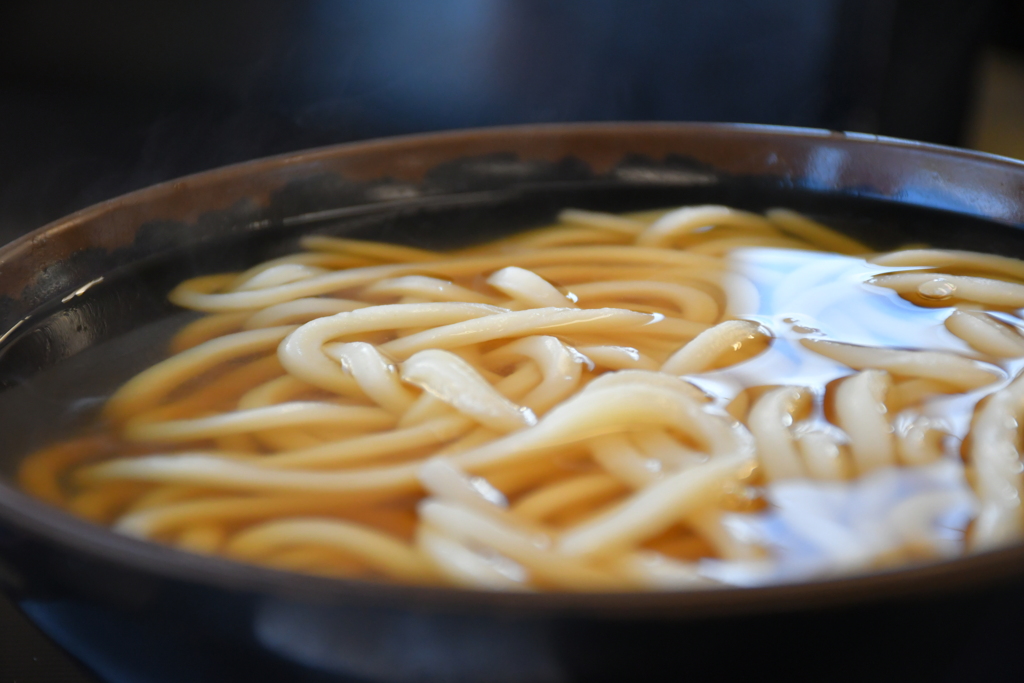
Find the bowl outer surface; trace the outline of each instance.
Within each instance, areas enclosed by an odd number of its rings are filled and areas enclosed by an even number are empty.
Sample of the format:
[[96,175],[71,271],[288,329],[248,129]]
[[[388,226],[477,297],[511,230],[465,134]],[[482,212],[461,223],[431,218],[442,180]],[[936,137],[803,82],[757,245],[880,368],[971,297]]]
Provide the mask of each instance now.
[[[824,131],[702,124],[586,124],[479,130],[349,144],[250,162],[165,183],[91,207],[0,248],[0,331],[13,328],[34,310],[119,267],[226,235],[293,227],[388,206],[415,208],[559,183],[689,187],[749,183],[764,188],[886,200],[897,204],[945,210],[1015,226],[1024,222],[1024,164],[985,155],[915,143]],[[246,566],[123,538],[65,515],[0,481],[0,578],[11,590],[34,599],[78,601],[123,615],[162,614],[168,623],[196,623],[238,643],[242,651],[270,651],[312,667],[370,678],[402,680],[427,670],[452,680],[480,675],[481,662],[448,670],[425,654],[415,670],[379,668],[395,658],[383,647],[373,665],[337,657],[338,642],[272,642],[281,631],[345,634],[350,642],[355,624],[364,624],[366,633],[405,633],[399,643],[422,642],[426,633],[433,634],[437,652],[488,651],[481,643],[506,642],[490,655],[498,662],[515,652],[529,653],[531,661],[557,663],[522,671],[508,663],[509,679],[562,680],[570,669],[597,672],[609,656],[579,655],[592,647],[621,653],[625,632],[661,653],[665,634],[696,639],[708,653],[722,651],[723,633],[788,623],[795,633],[810,633],[827,623],[863,634],[862,623],[889,614],[886,634],[896,627],[930,634],[1020,591],[1024,550],[1016,547],[933,566],[809,584],[686,593],[591,595],[512,595],[338,581]]]

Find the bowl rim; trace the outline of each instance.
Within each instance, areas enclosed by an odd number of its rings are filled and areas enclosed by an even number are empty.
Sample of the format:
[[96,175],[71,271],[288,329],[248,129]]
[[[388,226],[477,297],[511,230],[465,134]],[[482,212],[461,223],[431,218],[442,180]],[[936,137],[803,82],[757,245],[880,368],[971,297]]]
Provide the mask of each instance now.
[[[467,611],[551,617],[659,618],[697,618],[825,608],[869,601],[916,599],[943,592],[975,590],[991,583],[1008,582],[1024,574],[1024,543],[951,560],[862,574],[746,588],[730,587],[701,590],[599,593],[514,593],[339,579],[290,572],[182,551],[164,545],[123,536],[73,516],[19,490],[14,484],[0,479],[0,521],[49,544],[69,548],[86,557],[164,579],[230,590],[331,604],[424,608],[437,611]],[[926,152],[1002,168],[1024,179],[1024,162],[983,152],[870,134],[757,124],[648,122],[601,122],[516,125],[414,134],[329,145],[245,161],[172,179],[94,204],[34,230],[0,248],[0,265],[27,252],[43,240],[49,240],[121,206],[143,204],[167,193],[328,158],[367,153],[394,154],[423,143],[449,143],[476,138],[500,139],[538,134],[556,135],[583,132],[611,137],[634,132],[705,134],[776,139],[845,140],[850,144]]]
[[14,256],[44,237],[60,233],[117,207],[142,203],[172,191],[245,175],[259,169],[270,170],[332,157],[377,151],[399,152],[403,148],[431,142],[443,143],[476,138],[522,137],[537,133],[551,135],[585,132],[610,135],[641,131],[670,133],[715,134],[756,137],[761,136],[781,139],[840,140],[855,144],[937,154],[943,157],[983,162],[1024,173],[1024,161],[987,152],[875,134],[808,127],[745,123],[647,121],[606,122],[538,123],[449,130],[382,137],[320,146],[237,162],[169,179],[98,202],[50,222],[0,246],[0,264]]

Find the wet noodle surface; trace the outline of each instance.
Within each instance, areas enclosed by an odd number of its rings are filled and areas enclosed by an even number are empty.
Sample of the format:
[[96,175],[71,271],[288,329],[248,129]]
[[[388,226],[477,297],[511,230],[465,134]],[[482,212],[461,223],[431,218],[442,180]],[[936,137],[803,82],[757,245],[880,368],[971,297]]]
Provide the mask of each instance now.
[[171,291],[172,303],[203,314],[176,333],[167,358],[128,381],[107,401],[99,421],[80,436],[32,453],[18,471],[22,487],[49,502],[125,534],[232,559],[322,575],[503,590],[664,590],[790,581],[952,557],[1017,541],[1023,530],[1018,422],[1024,410],[1024,340],[1017,311],[1024,306],[1024,263],[1007,258],[945,250],[909,249],[882,254],[789,210],[750,212],[707,205],[622,215],[566,209],[557,225],[451,253],[321,236],[304,238],[304,251],[239,272],[192,278]]

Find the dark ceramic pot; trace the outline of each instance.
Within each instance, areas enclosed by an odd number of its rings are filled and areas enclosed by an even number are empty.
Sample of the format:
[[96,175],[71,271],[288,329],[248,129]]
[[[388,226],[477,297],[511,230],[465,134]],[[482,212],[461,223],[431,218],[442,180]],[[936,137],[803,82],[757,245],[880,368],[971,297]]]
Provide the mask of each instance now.
[[704,680],[776,673],[863,679],[915,678],[989,680],[1016,672],[1015,647],[1024,635],[1024,546],[941,564],[817,583],[690,593],[591,595],[510,595],[349,582],[292,574],[195,555],[120,537],[29,498],[11,486],[11,474],[25,452],[80,425],[118,383],[159,357],[164,339],[187,318],[164,301],[170,286],[193,274],[239,268],[292,248],[301,233],[330,232],[434,247],[479,241],[549,221],[564,205],[617,211],[696,202],[726,203],[756,210],[783,205],[807,212],[885,249],[910,240],[1024,257],[1024,165],[991,156],[901,141],[823,131],[742,126],[669,124],[601,124],[507,128],[429,135],[345,145],[237,165],[149,188],[79,212],[0,249],[0,564],[0,580],[33,620],[103,678],[120,681],[412,681]]

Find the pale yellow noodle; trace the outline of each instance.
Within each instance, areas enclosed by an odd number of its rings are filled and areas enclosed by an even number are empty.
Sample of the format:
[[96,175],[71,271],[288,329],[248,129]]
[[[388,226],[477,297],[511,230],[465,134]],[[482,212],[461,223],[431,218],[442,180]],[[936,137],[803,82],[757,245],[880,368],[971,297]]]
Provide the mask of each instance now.
[[637,384],[654,387],[659,387],[674,392],[678,392],[690,399],[699,403],[706,403],[711,401],[711,397],[695,385],[681,378],[661,372],[655,372],[643,370],[625,370],[614,373],[607,373],[593,379],[586,387],[586,391],[591,392],[601,389],[628,388]]
[[916,559],[922,557],[929,559],[953,556],[961,552],[960,543],[951,539],[942,538],[934,533],[934,529],[942,513],[966,502],[962,493],[954,491],[933,491],[912,496],[895,507],[889,515],[888,525],[901,536],[905,546]]
[[980,509],[969,538],[970,546],[976,550],[986,550],[1006,544],[1024,535],[1024,517],[1022,503],[1024,492],[1024,477],[1018,445],[1020,438],[1019,423],[1024,417],[1024,382],[1018,378],[1007,388],[995,393],[986,400],[976,414],[971,433],[971,444],[968,452],[969,462],[974,468],[974,487],[980,499]]
[[825,250],[848,255],[865,254],[873,251],[865,245],[841,233],[791,210],[776,208],[765,212],[766,217],[785,232],[808,242]]
[[[657,337],[659,336],[634,334],[629,331],[625,331],[616,341],[627,349],[634,349],[642,355],[648,357],[657,363],[653,370],[660,368],[661,362],[677,350],[688,339]],[[587,346],[608,346],[610,341],[609,335],[587,334],[558,334],[559,338],[569,345],[577,349]]]
[[[703,332],[709,329],[709,325],[674,317],[663,316],[652,316],[649,322],[641,326],[619,332],[628,339],[634,334],[642,339],[648,336],[668,337],[667,341],[671,343],[693,339]],[[633,306],[639,310],[645,307],[638,305]],[[606,310],[623,310],[621,309],[602,309]],[[631,311],[635,316],[640,314]],[[611,332],[605,332],[607,336]]]
[[546,307],[563,308],[575,308],[574,302],[556,289],[553,285],[532,271],[514,266],[510,266],[497,271],[487,278],[487,284],[496,289],[526,308],[542,308]]
[[895,421],[896,449],[900,461],[904,464],[910,466],[916,466],[925,465],[938,460],[943,457],[943,440],[946,434],[935,421],[927,417],[919,415],[899,415]]
[[487,365],[501,365],[515,359],[526,358],[533,360],[541,371],[543,379],[531,392],[522,398],[521,403],[538,414],[543,414],[550,408],[569,396],[579,385],[584,359],[554,336],[528,336],[502,346],[486,355],[482,360]]
[[[583,245],[627,244],[631,242],[631,236],[606,230],[601,230],[590,227],[568,226],[554,226],[530,231],[517,235],[502,240],[502,246],[509,250],[542,249]],[[492,250],[482,250],[478,253],[490,252]]]
[[468,432],[445,445],[435,453],[439,456],[446,456],[458,454],[472,449],[480,445],[489,442],[501,434],[479,425]]
[[634,489],[640,489],[663,477],[660,464],[645,457],[630,441],[626,435],[617,433],[594,438],[589,441],[589,447],[596,462],[610,474]]
[[[487,473],[487,481],[507,497],[513,497],[538,486],[557,478],[564,473],[563,464],[557,461],[540,459],[532,462],[518,463],[513,467],[498,469]],[[562,452],[562,458],[571,458],[574,454],[579,461],[585,458],[585,451],[579,450],[575,452]]]
[[611,370],[625,370],[629,369],[650,370],[658,370],[661,364],[649,356],[632,347],[605,345],[578,346],[576,350],[597,366]]
[[598,473],[579,476],[538,489],[519,499],[512,508],[512,512],[525,519],[539,522],[562,509],[578,503],[604,499],[626,491],[624,485],[617,479],[607,474]]
[[381,353],[374,345],[364,342],[347,342],[324,345],[321,349],[324,355],[338,362],[344,372],[354,379],[363,393],[381,407],[397,415],[401,414],[408,410],[416,399],[416,394],[404,385],[400,379],[397,366]]
[[590,300],[623,302],[630,299],[659,300],[667,300],[677,307],[683,317],[698,322],[710,324],[716,322],[719,316],[719,308],[712,296],[697,288],[675,283],[637,280],[631,281],[611,281],[582,284],[573,287],[572,292],[584,303]]
[[314,389],[308,384],[289,375],[285,375],[265,382],[243,394],[238,400],[237,407],[241,409],[248,409],[266,406],[291,400]]
[[745,389],[737,394],[726,406],[726,411],[736,420],[742,422],[746,421],[751,404],[750,393]]
[[717,555],[721,558],[728,561],[743,561],[764,559],[766,554],[764,549],[739,537],[725,522],[723,510],[709,506],[687,516],[687,525],[695,530],[714,547]]
[[276,357],[272,355],[267,355],[248,362],[234,362],[230,364],[231,369],[218,375],[215,382],[207,382],[203,383],[177,400],[167,402],[155,408],[137,414],[130,419],[144,421],[157,421],[189,417],[206,414],[212,411],[228,407],[246,393],[259,385],[282,375],[284,371]]
[[727,272],[720,275],[721,285],[727,297],[724,315],[728,317],[735,317],[743,315],[756,313],[760,305],[760,295],[756,287],[747,277],[735,272]]
[[216,292],[211,290],[204,279],[200,278],[185,281],[173,289],[168,296],[171,302],[188,309],[210,312],[252,311],[301,298],[314,297],[370,283],[383,278],[415,272],[415,267],[404,265],[388,265],[356,268],[328,273],[320,276],[261,290],[241,292]]
[[609,565],[619,574],[640,585],[646,590],[687,590],[711,588],[722,585],[701,575],[697,563],[679,561],[653,551],[636,551],[623,554],[610,561]]
[[646,228],[648,224],[643,221],[624,217],[614,214],[576,209],[565,209],[558,213],[558,220],[563,223],[606,230],[627,235],[636,235]]
[[955,310],[945,319],[945,325],[948,330],[965,341],[978,351],[999,358],[1016,358],[1024,356],[1024,337],[1014,328],[993,318],[984,312],[977,311]]
[[676,207],[670,207],[666,208],[652,209],[638,211],[627,212],[622,214],[623,217],[649,225],[671,211],[675,210]]
[[812,430],[801,433],[796,443],[809,476],[816,479],[825,480],[839,480],[849,478],[853,469],[846,447],[832,434],[824,431]]
[[665,429],[650,429],[631,432],[631,439],[646,457],[661,463],[663,467],[672,471],[689,467],[707,461],[707,455],[693,449],[682,443]]
[[257,309],[303,297],[317,296],[368,284],[384,278],[415,274],[449,277],[489,271],[510,265],[512,259],[521,267],[587,261],[595,263],[626,262],[677,267],[724,268],[722,260],[714,257],[664,249],[638,247],[626,250],[618,246],[578,246],[529,251],[512,255],[484,256],[447,261],[363,267],[334,272],[297,282],[257,291],[216,293],[205,291],[209,285],[197,278],[181,284],[168,295],[172,302],[185,308],[209,312],[221,312]]
[[929,398],[959,392],[959,388],[946,382],[934,379],[926,379],[916,378],[894,383],[887,394],[887,408],[894,413],[898,413],[908,407],[916,405]]
[[[278,428],[255,431],[251,434],[227,435],[217,438],[217,447],[222,450],[251,451],[255,452],[269,450],[273,452],[290,451],[316,447],[324,443],[324,439],[300,428]],[[224,440],[233,436],[242,436],[252,440],[257,443],[253,445],[238,441],[229,444]]]
[[476,319],[444,325],[406,337],[387,342],[380,347],[382,351],[398,359],[404,359],[419,351],[427,349],[446,349],[493,340],[553,332],[568,333],[609,332],[652,324],[653,316],[622,309],[602,309],[582,310],[566,308],[540,308],[513,312],[500,312],[489,315],[487,320]]
[[981,387],[997,381],[1000,377],[995,370],[990,370],[978,362],[949,352],[907,350],[861,346],[818,339],[801,339],[800,343],[808,349],[858,370],[869,369],[886,370],[895,375],[933,379],[950,384],[963,390]]
[[336,472],[304,471],[273,469],[253,463],[231,460],[200,452],[149,456],[132,459],[114,460],[79,470],[78,481],[87,483],[118,479],[162,483],[187,484],[239,491],[253,492],[361,494],[393,495],[417,492],[420,488],[416,477],[417,463]]
[[331,269],[351,268],[364,266],[372,264],[374,260],[361,257],[332,253],[303,252],[283,256],[260,263],[235,276],[220,286],[218,291],[230,291],[238,284],[246,281],[262,272],[284,264],[298,264]]
[[498,514],[504,518],[504,512],[508,507],[508,501],[504,494],[482,477],[471,477],[445,457],[434,457],[425,462],[419,472],[419,478],[425,490],[435,497],[452,500],[483,511],[490,514]]
[[274,348],[296,328],[292,326],[277,327],[236,333],[208,341],[174,356],[144,371],[127,382],[109,399],[104,409],[105,415],[110,419],[119,420],[154,406],[173,390],[190,379],[225,362]]
[[260,290],[300,281],[328,273],[328,269],[296,263],[283,263],[262,270],[248,278],[244,275],[226,287],[226,291],[236,292]]
[[611,574],[587,563],[563,556],[555,550],[553,540],[545,535],[527,532],[512,528],[491,517],[457,504],[429,499],[420,504],[419,514],[425,522],[455,538],[487,546],[519,563],[540,581],[563,590],[576,591],[609,591],[621,588],[621,581]]
[[175,503],[207,497],[215,494],[214,490],[195,486],[164,485],[151,488],[150,491],[138,497],[127,509],[126,514],[131,514],[141,511]]
[[918,294],[927,299],[959,299],[989,305],[1016,308],[1024,306],[1024,285],[977,277],[952,275],[937,273],[905,272],[894,274],[877,276],[868,280],[868,284],[892,289],[902,294]]
[[129,441],[185,442],[234,433],[244,433],[282,427],[311,426],[320,424],[343,425],[358,431],[371,431],[385,429],[394,425],[397,420],[393,415],[378,408],[358,406],[340,406],[326,403],[304,402],[292,402],[245,410],[241,410],[208,417],[160,422],[129,421],[121,434]]
[[321,317],[368,307],[370,304],[346,299],[326,298],[300,298],[265,308],[255,313],[244,312],[236,314],[220,314],[224,316],[233,315],[245,315],[244,329],[257,329],[288,324],[302,324]]
[[758,457],[767,480],[774,480],[805,477],[807,473],[788,425],[792,424],[794,415],[806,410],[811,398],[808,389],[793,387],[782,387],[767,393],[756,402],[751,410],[747,425],[757,441]]
[[568,555],[585,557],[612,554],[636,545],[660,533],[693,511],[714,503],[721,496],[724,485],[748,475],[755,463],[752,453],[741,449],[737,452],[720,455],[703,464],[671,475],[645,488],[621,504],[593,519],[565,532],[559,542],[559,549]]
[[250,528],[234,536],[225,546],[225,553],[229,556],[255,560],[280,548],[305,544],[324,547],[350,553],[376,570],[399,581],[424,581],[432,575],[432,567],[413,547],[377,530],[342,520],[333,519],[300,518],[269,521]]
[[176,354],[222,335],[240,330],[250,314],[244,312],[233,312],[207,315],[193,321],[182,328],[174,335],[169,344],[169,353]]
[[887,410],[885,404],[886,395],[891,384],[891,379],[887,372],[876,370],[865,370],[841,382],[836,393],[835,406],[838,424],[850,436],[850,449],[859,474],[864,474],[880,467],[895,464],[895,447],[891,425],[886,416]]
[[498,562],[484,557],[479,552],[475,552],[466,545],[437,530],[428,524],[421,524],[418,529],[416,542],[422,553],[432,561],[437,571],[454,585],[472,589],[519,591],[530,590],[526,580],[526,571],[519,565],[505,558]]
[[917,267],[940,268],[953,267],[966,270],[983,271],[1004,275],[1019,279],[1024,279],[1024,261],[1009,257],[965,251],[930,249],[904,249],[871,257],[871,262],[881,265],[897,267]]
[[471,365],[452,353],[437,349],[428,349],[415,353],[402,364],[401,377],[405,382],[419,387],[481,424],[499,433],[513,431],[536,424],[537,418],[530,409],[511,402],[481,376]]
[[456,414],[427,420],[417,425],[381,433],[355,436],[350,438],[268,456],[259,460],[259,467],[278,469],[310,468],[321,470],[350,466],[380,459],[427,446],[442,444],[465,434],[473,428],[474,422],[471,418]]
[[249,276],[249,273],[259,272],[267,268],[274,267],[275,263],[266,263],[255,266],[246,272],[241,274],[235,273],[223,273],[199,276],[184,281],[180,286],[184,285],[189,291],[200,293],[208,293],[220,291],[228,287],[234,282]]
[[657,282],[703,283],[716,286],[723,272],[720,268],[695,268],[679,269],[669,265],[641,265],[608,263],[604,264],[582,265],[574,264],[539,266],[532,270],[549,281],[571,290],[572,284],[599,282],[609,280],[651,280]]
[[416,296],[428,301],[441,301],[490,304],[495,305],[499,303],[498,299],[455,284],[449,281],[431,277],[415,275],[411,275],[379,281],[363,289],[359,296],[370,298],[397,296]]
[[714,448],[731,439],[732,433],[713,416],[703,411],[700,405],[686,394],[647,383],[634,383],[606,389],[588,389],[561,404],[546,415],[531,429],[513,433],[478,448],[456,456],[456,461],[470,472],[537,457],[547,449],[645,425],[656,426],[670,426],[687,431],[706,447]]
[[111,446],[109,439],[102,437],[84,437],[70,441],[61,443],[36,452],[20,464],[17,476],[19,486],[29,493],[47,502],[58,506],[63,505],[66,499],[66,494],[59,480],[62,474],[73,466],[97,458]]
[[367,257],[383,261],[399,263],[437,260],[444,257],[441,253],[411,247],[392,244],[318,235],[312,235],[301,238],[300,243],[304,248],[317,251],[335,252]]
[[[541,382],[542,376],[534,363],[524,363],[516,368],[512,373],[496,382],[493,387],[502,395],[511,401],[519,401]],[[468,447],[479,445],[495,438],[499,433],[482,426],[478,426],[472,431],[445,447],[439,454],[447,454],[451,452],[464,450]],[[442,405],[449,409],[437,415],[449,415],[454,413],[450,406],[436,399]]]
[[[161,500],[152,495],[144,504],[141,498],[134,508],[117,520],[114,528],[125,534],[142,538],[171,534],[183,528],[207,523],[224,526],[286,516],[331,515],[342,513],[352,508],[354,502],[321,496],[232,496],[214,495],[193,489],[189,498],[173,500],[166,493]],[[189,491],[188,489],[165,487],[165,491]]]
[[699,335],[670,357],[662,366],[661,372],[676,375],[696,374],[709,369],[716,360],[725,353],[738,351],[743,345],[766,337],[766,330],[757,323],[745,321],[728,321],[719,324]]
[[315,386],[341,393],[347,392],[353,380],[338,363],[325,355],[321,346],[332,340],[354,334],[435,324],[447,325],[452,322],[499,314],[503,309],[477,304],[445,303],[429,304],[399,304],[373,307],[317,319],[305,324],[291,332],[280,346],[278,352],[282,365],[294,376]]
[[668,246],[678,237],[702,228],[717,226],[726,226],[743,228],[760,233],[773,233],[777,230],[768,220],[758,215],[721,206],[708,205],[702,206],[686,207],[667,213],[645,229],[637,238],[636,243],[642,246]]
[[724,256],[735,249],[756,247],[804,250],[816,250],[815,246],[786,237],[760,236],[744,236],[704,241],[689,248],[688,253],[705,254],[715,256]]

